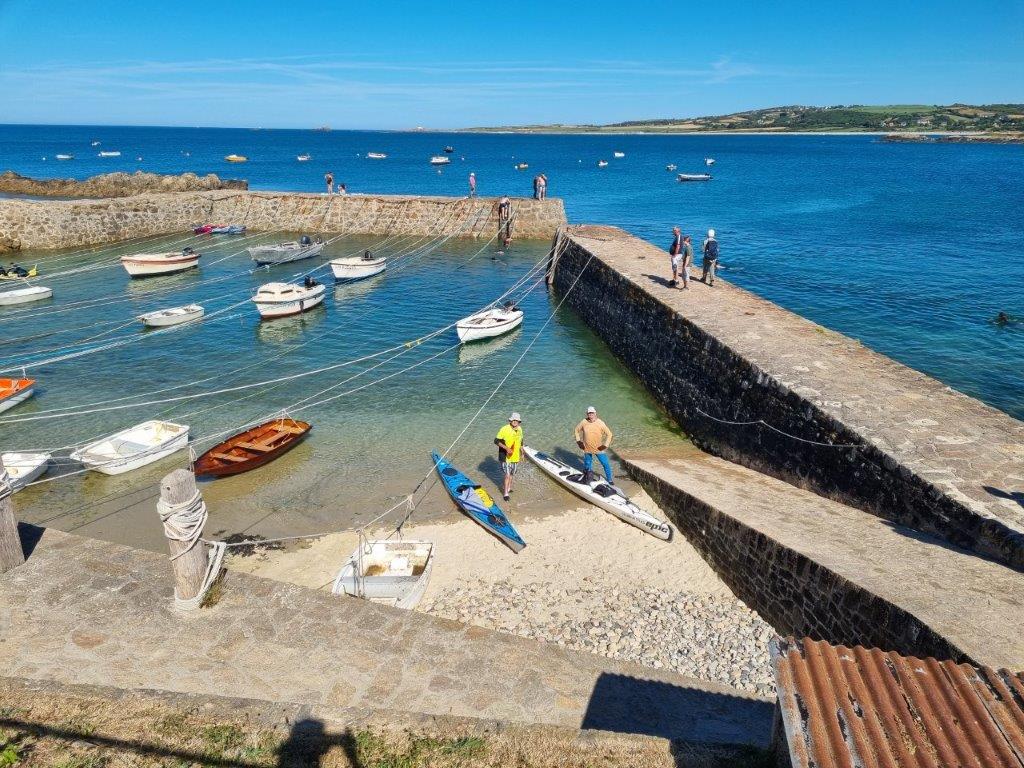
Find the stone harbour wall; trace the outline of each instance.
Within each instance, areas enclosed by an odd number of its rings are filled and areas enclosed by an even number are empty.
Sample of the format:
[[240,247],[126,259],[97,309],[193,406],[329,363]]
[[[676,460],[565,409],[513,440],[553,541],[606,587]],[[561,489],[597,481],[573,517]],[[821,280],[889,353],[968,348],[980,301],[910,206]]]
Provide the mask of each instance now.
[[552,280],[561,295],[582,275],[566,301],[638,377],[699,446],[712,453],[917,530],[937,535],[958,546],[1024,571],[1024,510],[1016,500],[1024,497],[1024,424],[842,336],[720,280],[714,289],[696,281],[687,292],[667,286],[668,260],[666,252],[613,227],[571,227],[558,252]]
[[[0,199],[0,250],[54,249],[90,245],[139,237],[182,232],[204,223],[243,224],[255,231],[281,230],[317,234],[338,233],[440,235],[490,238],[498,231],[497,198],[466,198],[370,195],[335,195],[229,190],[188,193],[141,194],[129,197],[76,200],[50,200]],[[542,201],[512,197],[513,237],[549,239],[566,221],[562,200],[553,197]]]

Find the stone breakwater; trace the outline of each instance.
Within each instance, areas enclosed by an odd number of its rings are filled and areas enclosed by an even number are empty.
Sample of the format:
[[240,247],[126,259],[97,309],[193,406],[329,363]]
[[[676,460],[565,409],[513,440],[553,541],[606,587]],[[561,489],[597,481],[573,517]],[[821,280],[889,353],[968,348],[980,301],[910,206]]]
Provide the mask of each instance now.
[[775,634],[771,626],[737,599],[720,596],[704,595],[646,587],[608,589],[606,584],[586,584],[568,589],[554,589],[547,583],[516,585],[503,581],[485,586],[477,585],[447,590],[420,608],[427,613],[568,648],[722,684],[765,697],[775,696],[775,687],[767,646]]
[[554,288],[563,295],[583,271],[567,302],[642,381],[701,448],[916,530],[930,533],[1019,570],[1024,570],[1024,510],[1018,502],[1024,491],[1024,424],[937,381],[721,280],[713,289],[697,281],[686,292],[666,287],[667,257],[665,252],[614,227],[570,227],[553,272]]
[[[210,191],[135,195],[121,198],[41,201],[16,199],[0,199],[0,250],[50,249],[83,246],[127,239],[187,231],[200,223],[245,224],[250,230],[330,233],[441,235],[490,238],[498,232],[497,198],[467,198],[367,195],[332,196],[282,192]],[[514,237],[548,239],[567,221],[561,199],[551,198],[542,201],[514,198],[511,203],[515,216],[512,229]]]
[[215,174],[200,176],[191,172],[178,175],[166,175],[138,171],[134,173],[118,172],[97,175],[84,180],[68,179],[33,179],[11,171],[0,174],[0,192],[12,194],[48,197],[100,197],[104,198],[123,197],[152,192],[185,192],[230,189],[246,190],[249,182],[234,179],[222,180]]

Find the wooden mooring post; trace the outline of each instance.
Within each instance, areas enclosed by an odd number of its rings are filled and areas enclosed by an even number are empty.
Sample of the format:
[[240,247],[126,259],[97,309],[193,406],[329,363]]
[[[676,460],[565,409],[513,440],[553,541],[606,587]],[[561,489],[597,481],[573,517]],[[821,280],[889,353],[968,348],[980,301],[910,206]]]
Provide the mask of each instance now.
[[2,456],[0,456],[0,575],[24,563],[25,559],[14,513],[13,494],[10,483],[10,479],[3,464]]
[[[174,575],[176,596],[180,600],[190,600],[196,597],[202,588],[208,568],[208,549],[201,541],[190,546],[190,542],[172,538],[171,530],[181,530],[181,525],[172,514],[165,523],[165,532],[168,536],[168,546],[172,557],[171,564]],[[184,504],[197,495],[197,487],[194,474],[186,469],[177,469],[165,476],[161,482],[160,491],[160,498],[164,505],[175,507]]]

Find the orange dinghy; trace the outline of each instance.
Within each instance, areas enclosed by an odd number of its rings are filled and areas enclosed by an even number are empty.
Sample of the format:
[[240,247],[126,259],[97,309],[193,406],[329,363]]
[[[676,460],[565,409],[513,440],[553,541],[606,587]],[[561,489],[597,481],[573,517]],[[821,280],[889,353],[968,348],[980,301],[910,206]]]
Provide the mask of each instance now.
[[283,417],[265,423],[240,433],[219,444],[199,457],[194,466],[196,476],[210,476],[217,477],[238,474],[263,466],[287,452],[301,441],[312,428],[309,423]]
[[15,379],[7,378],[0,378],[0,412],[7,410],[22,402],[31,396],[34,390],[35,380],[26,378]]

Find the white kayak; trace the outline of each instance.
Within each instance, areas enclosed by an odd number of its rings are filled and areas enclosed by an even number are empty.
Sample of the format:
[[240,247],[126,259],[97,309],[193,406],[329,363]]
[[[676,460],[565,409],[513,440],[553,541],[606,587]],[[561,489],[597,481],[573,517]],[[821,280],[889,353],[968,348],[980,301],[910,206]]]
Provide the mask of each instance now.
[[187,447],[190,426],[157,420],[151,420],[114,434],[77,450],[70,455],[71,460],[82,462],[87,468],[109,475],[118,475],[149,464]]
[[52,297],[53,293],[53,289],[43,286],[33,286],[0,292],[0,306],[8,306],[32,302],[46,299]]
[[428,585],[433,565],[433,543],[428,541],[394,540],[361,542],[337,575],[332,588],[333,595],[345,594],[366,599],[373,602],[411,610],[418,605]]
[[191,304],[184,306],[171,308],[143,314],[137,317],[146,327],[166,327],[195,321],[203,317],[205,310],[200,304]]
[[670,525],[644,510],[628,499],[619,488],[591,475],[592,479],[588,479],[585,472],[562,462],[547,454],[538,451],[527,446],[522,446],[526,456],[554,480],[581,498],[626,522],[660,539],[668,541],[672,539],[672,529]]
[[522,324],[524,312],[514,306],[506,307],[488,309],[465,318],[456,324],[456,331],[461,342],[467,342],[499,336],[509,332]]
[[1,458],[10,480],[12,491],[17,492],[35,480],[46,472],[51,456],[47,453],[19,453],[14,452],[2,454]]

